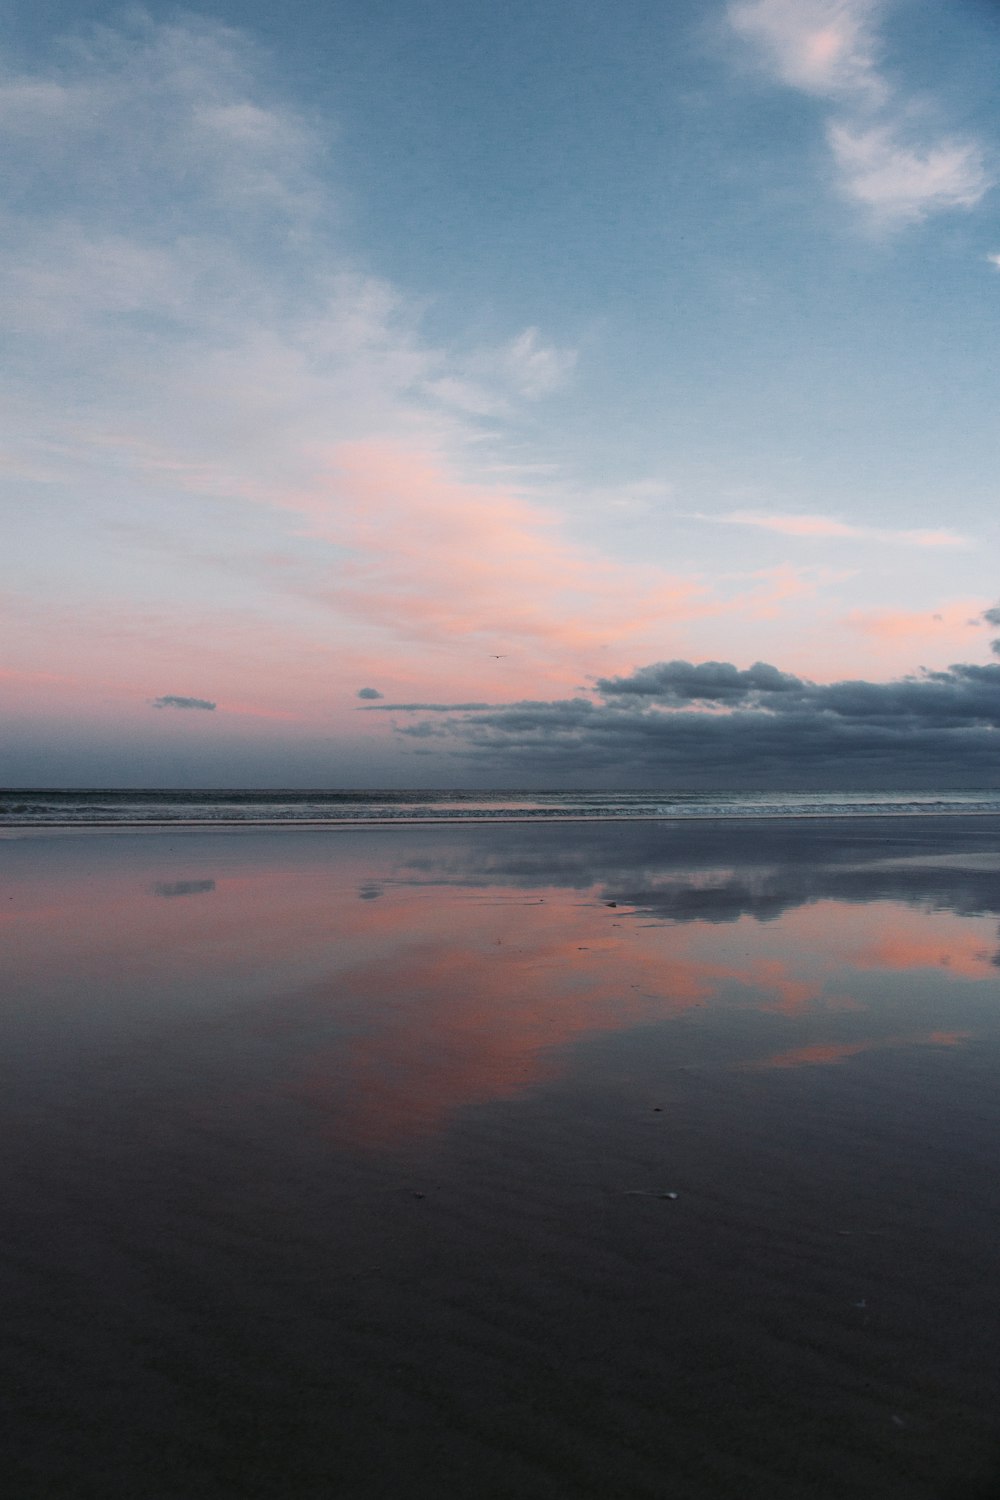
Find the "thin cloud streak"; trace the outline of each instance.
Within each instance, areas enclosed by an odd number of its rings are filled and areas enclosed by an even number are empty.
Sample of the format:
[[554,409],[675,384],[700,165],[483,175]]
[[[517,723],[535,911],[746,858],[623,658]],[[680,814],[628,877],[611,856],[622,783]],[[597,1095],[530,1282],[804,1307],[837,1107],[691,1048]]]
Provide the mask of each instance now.
[[409,703],[367,704],[358,706],[358,712],[424,712],[441,713],[464,712],[487,710],[497,705],[486,702],[475,702],[444,704],[440,703],[414,702]]
[[765,513],[738,510],[712,516],[699,514],[698,519],[718,524],[749,526],[793,537],[836,540],[840,539],[873,541],[924,548],[959,548],[971,545],[968,539],[946,528],[895,529],[845,522],[833,517],[811,514],[781,513]]

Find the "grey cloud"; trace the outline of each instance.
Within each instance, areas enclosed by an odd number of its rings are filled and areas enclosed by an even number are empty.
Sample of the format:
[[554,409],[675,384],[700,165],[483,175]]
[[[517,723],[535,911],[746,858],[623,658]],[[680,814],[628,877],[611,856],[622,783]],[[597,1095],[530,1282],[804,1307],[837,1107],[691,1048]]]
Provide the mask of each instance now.
[[[1000,627],[1000,603],[984,611],[982,615],[982,619],[989,624]],[[1000,638],[995,638],[991,643],[991,650],[995,655],[1000,656]]]
[[424,719],[399,731],[424,738],[432,734],[469,762],[489,765],[496,777],[556,777],[564,785],[575,779],[597,779],[601,784],[692,787],[842,787],[990,785],[1000,773],[1000,665],[957,664],[945,671],[925,672],[887,683],[847,681],[827,685],[811,683],[761,662],[743,672],[728,663],[654,663],[627,677],[599,681],[603,702],[583,698],[511,704],[467,713],[456,707],[433,727]]
[[449,732],[445,726],[431,723],[432,722],[424,720],[412,725],[405,726],[399,730],[400,733],[411,738],[419,739],[438,738],[445,738]]
[[192,709],[214,711],[217,706],[215,702],[193,697],[174,695],[165,695],[153,700],[152,706],[159,709],[165,708]]
[[598,679],[597,687],[603,696],[632,696],[647,697],[663,702],[711,701],[729,703],[776,693],[785,693],[803,689],[803,681],[761,661],[742,671],[730,663],[710,661],[696,665],[685,661],[675,660],[642,668],[630,676]]
[[154,894],[161,897],[170,898],[209,893],[216,889],[216,882],[214,878],[207,879],[193,879],[170,881],[156,881],[152,888]]
[[382,699],[384,695],[376,689],[371,687],[363,687],[357,691],[356,695],[359,699],[368,700],[377,700]]

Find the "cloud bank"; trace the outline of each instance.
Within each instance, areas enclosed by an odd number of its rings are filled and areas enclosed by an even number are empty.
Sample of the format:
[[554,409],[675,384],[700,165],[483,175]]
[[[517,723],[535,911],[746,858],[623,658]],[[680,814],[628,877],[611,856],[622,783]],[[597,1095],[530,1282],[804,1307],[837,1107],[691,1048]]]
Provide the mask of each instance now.
[[[772,787],[989,786],[1000,780],[1000,665],[956,664],[943,671],[924,671],[884,684],[855,679],[820,685],[760,661],[743,670],[726,661],[652,663],[629,674],[597,679],[594,698],[521,702],[451,715],[436,705],[412,705],[412,713],[445,713],[445,718],[403,724],[398,733],[436,742],[469,762],[489,762],[508,784],[558,773],[566,784],[595,778],[621,785]],[[1000,624],[1000,606],[983,614],[987,624]]]

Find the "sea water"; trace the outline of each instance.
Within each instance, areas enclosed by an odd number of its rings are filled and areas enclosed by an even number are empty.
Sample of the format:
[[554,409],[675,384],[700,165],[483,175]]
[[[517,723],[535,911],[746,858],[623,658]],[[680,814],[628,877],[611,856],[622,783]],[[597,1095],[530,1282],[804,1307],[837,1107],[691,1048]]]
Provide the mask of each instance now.
[[9,789],[0,791],[0,827],[195,824],[320,824],[519,820],[542,821],[593,819],[854,817],[1000,813],[1000,788],[967,790],[783,791],[625,791],[415,790],[409,789],[333,790]]

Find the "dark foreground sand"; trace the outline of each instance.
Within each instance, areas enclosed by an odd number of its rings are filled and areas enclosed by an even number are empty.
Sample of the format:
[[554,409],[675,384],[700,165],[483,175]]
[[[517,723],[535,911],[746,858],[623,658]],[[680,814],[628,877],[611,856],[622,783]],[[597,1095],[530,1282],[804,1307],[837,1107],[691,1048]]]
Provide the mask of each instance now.
[[637,829],[434,830],[386,835],[110,835],[3,845],[5,1043],[3,1148],[6,1439],[3,1494],[12,1497],[607,1497],[944,1500],[1000,1495],[999,1017],[1000,828],[985,821],[685,832],[663,842]]

